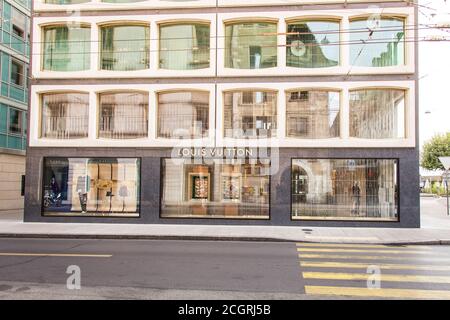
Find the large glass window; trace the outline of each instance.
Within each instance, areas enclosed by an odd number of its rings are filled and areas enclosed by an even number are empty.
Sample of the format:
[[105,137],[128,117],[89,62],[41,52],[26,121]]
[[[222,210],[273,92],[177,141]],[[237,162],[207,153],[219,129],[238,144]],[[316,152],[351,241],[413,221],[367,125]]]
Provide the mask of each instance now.
[[397,160],[373,159],[293,159],[292,164],[292,219],[371,220],[398,220],[398,190],[397,173],[398,169]]
[[110,217],[119,216],[134,217],[139,216],[140,196],[140,160],[136,158],[45,158],[44,162],[42,207],[44,215],[69,216],[101,216]]
[[25,76],[24,71],[24,64],[21,62],[17,60],[12,59],[11,62],[11,70],[10,74],[11,78],[11,83],[17,86],[24,86],[24,80]]
[[88,70],[90,67],[90,28],[82,26],[51,26],[43,28],[44,37],[43,52],[43,69],[51,71],[75,71]]
[[9,125],[8,132],[11,134],[17,135],[21,135],[22,133],[22,119],[23,119],[22,115],[22,111],[16,109],[10,108],[9,111]]
[[178,91],[176,92],[167,92],[158,94],[158,127],[157,136],[160,138],[174,138],[185,139],[204,138],[208,137],[209,131],[209,93],[197,91]]
[[277,24],[266,22],[249,22],[247,23],[239,23],[227,24],[225,27],[225,67],[239,69],[255,69],[277,67]]
[[145,0],[101,0],[102,2],[109,3],[129,3],[138,2],[147,1]]
[[165,69],[180,70],[184,70],[208,68],[210,65],[210,26],[203,24],[176,24],[172,25],[160,25],[160,49],[159,54],[160,64],[160,68]]
[[286,119],[287,123],[286,130],[286,136],[289,137],[314,139],[338,137],[340,133],[339,118],[340,103],[339,92],[335,92],[322,90],[311,90],[307,91],[294,91],[286,93]]
[[50,93],[42,95],[42,106],[41,137],[45,138],[60,139],[65,139],[84,138],[88,136],[89,101],[89,95],[84,93]]
[[101,28],[101,69],[105,70],[126,71],[149,69],[149,54],[150,30],[148,26],[131,25],[127,26],[121,25],[119,26],[106,26]]
[[277,93],[265,91],[232,91],[224,93],[224,136],[231,138],[268,138],[276,136],[277,122],[276,123],[277,113]]
[[45,0],[45,3],[50,4],[63,4],[61,5],[68,4],[78,4],[90,2],[93,0]]
[[11,14],[11,18],[12,32],[16,38],[26,39],[27,18],[26,15],[25,15],[18,10],[16,8],[12,7]]
[[287,66],[305,68],[319,68],[337,66],[339,63],[340,54],[339,45],[340,36],[339,27],[339,22],[327,21],[301,21],[297,22],[289,23],[287,27],[288,29],[287,37],[286,60]]
[[380,139],[405,138],[405,91],[396,89],[369,89],[367,90],[358,90],[350,92],[350,136],[353,137],[369,139]]
[[270,166],[265,164],[257,163],[251,163],[247,160],[236,161],[219,159],[208,161],[208,164],[193,164],[190,160],[172,159],[165,159],[163,163],[163,186],[161,212],[161,217],[196,218],[228,218],[269,219],[269,201],[270,197],[269,188],[270,180],[269,176]]
[[148,136],[148,94],[133,92],[126,92],[124,93],[110,93],[100,94],[99,99],[100,103],[99,118],[99,138],[121,139],[144,138]]
[[405,65],[405,49],[404,44],[405,40],[404,35],[404,19],[385,18],[375,20],[369,19],[350,21],[350,63],[355,66],[378,67]]

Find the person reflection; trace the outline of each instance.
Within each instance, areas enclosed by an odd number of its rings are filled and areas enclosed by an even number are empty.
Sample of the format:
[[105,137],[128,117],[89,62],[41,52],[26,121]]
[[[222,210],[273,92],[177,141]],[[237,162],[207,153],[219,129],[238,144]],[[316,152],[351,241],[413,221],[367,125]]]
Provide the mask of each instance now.
[[352,190],[353,204],[352,213],[355,215],[359,215],[360,205],[360,196],[361,190],[359,186],[359,184],[357,181],[353,183]]
[[87,202],[86,183],[86,177],[84,176],[78,176],[77,181],[77,190],[79,197],[80,204],[82,213],[86,213]]

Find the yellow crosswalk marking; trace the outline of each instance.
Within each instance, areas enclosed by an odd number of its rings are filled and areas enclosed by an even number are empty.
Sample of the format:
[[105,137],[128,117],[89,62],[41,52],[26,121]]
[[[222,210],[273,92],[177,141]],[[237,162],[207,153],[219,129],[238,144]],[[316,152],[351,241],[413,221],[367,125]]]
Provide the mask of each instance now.
[[386,249],[388,250],[373,250],[367,251],[369,250],[356,249],[324,248],[297,248],[298,253],[299,252],[335,252],[354,253],[359,252],[366,253],[371,252],[369,253],[398,254],[418,254],[431,255],[436,253],[428,251],[410,250],[406,249],[402,250]]
[[[354,260],[359,260],[357,259],[364,260],[403,260],[406,258],[403,256],[399,256],[391,255],[393,256],[371,255],[370,256],[364,255],[344,255],[322,254],[302,254],[298,254],[299,258],[310,259],[331,259]],[[435,262],[450,262],[450,258],[446,259],[447,258],[438,258],[426,257],[426,261]]]
[[368,248],[389,249],[420,249],[429,250],[433,249],[431,247],[421,246],[392,246],[384,245],[362,244],[338,244],[316,243],[297,243],[297,247],[329,247],[350,248]]
[[383,298],[412,299],[450,299],[450,291],[436,290],[427,290],[405,289],[391,289],[385,288],[375,289],[351,287],[315,286],[305,286],[305,292],[309,295],[319,295],[364,297]]
[[[386,274],[380,274],[379,280],[383,282],[410,282],[431,283],[435,283],[450,284],[450,276],[437,276],[415,275],[408,275]],[[362,280],[366,281],[374,275],[370,274],[346,273],[320,272],[303,272],[302,275],[304,279],[310,279],[333,280]]]
[[[361,268],[366,269],[370,266],[373,266],[374,264],[363,263],[343,262],[320,262],[300,261],[300,266],[305,267],[330,268]],[[377,264],[375,265],[381,269],[388,269],[411,270],[416,270],[439,271],[450,271],[450,266],[428,265],[418,265],[396,264]]]

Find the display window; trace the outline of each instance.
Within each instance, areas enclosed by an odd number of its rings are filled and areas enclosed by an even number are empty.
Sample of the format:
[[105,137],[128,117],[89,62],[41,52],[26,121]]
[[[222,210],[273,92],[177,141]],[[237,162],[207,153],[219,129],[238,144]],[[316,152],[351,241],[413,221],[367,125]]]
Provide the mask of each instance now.
[[43,214],[47,216],[95,216],[118,217],[138,217],[140,206],[140,159],[134,158],[45,158],[44,163],[42,203]]
[[386,221],[398,221],[398,161],[394,159],[292,159],[291,184],[292,218],[297,219],[363,220]]
[[203,163],[193,163],[186,159],[163,159],[163,184],[161,206],[161,217],[166,218],[216,218],[269,219],[270,185],[270,165],[246,160],[230,160],[216,159]]

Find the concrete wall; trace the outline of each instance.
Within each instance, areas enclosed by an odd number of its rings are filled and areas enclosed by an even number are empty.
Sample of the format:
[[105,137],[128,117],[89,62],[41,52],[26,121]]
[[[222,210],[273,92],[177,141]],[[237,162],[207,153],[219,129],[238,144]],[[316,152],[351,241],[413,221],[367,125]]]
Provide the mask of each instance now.
[[0,214],[22,212],[24,205],[24,198],[21,194],[21,176],[25,174],[25,155],[4,154],[0,154]]
[[[279,160],[279,169],[271,178],[270,220],[241,220],[173,218],[160,219],[161,174],[161,158],[171,157],[171,149],[110,148],[28,148],[28,157],[27,168],[25,222],[53,222],[120,223],[203,224],[252,225],[332,226],[387,227],[420,227],[419,182],[418,154],[417,149],[295,149],[288,148],[280,149]],[[399,208],[400,222],[334,221],[292,221],[290,208],[291,180],[291,171],[290,167],[292,158],[382,158],[399,160]],[[136,157],[141,158],[141,214],[139,218],[76,217],[44,217],[41,213],[43,157],[62,157]]]

